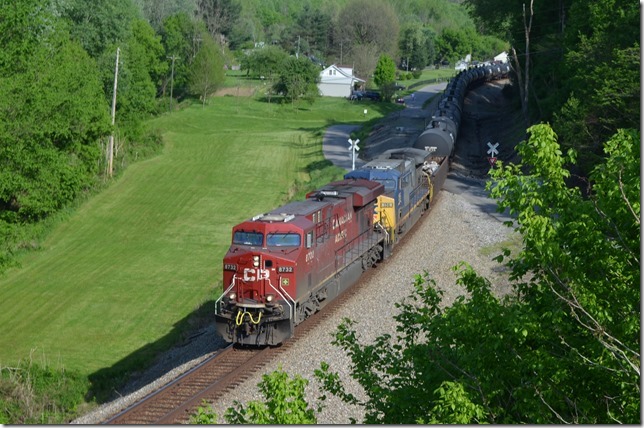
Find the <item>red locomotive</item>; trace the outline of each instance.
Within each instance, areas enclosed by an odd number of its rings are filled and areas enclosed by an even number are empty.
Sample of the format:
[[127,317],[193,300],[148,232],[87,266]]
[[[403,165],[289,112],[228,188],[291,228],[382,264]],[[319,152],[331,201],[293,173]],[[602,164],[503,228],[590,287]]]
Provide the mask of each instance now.
[[468,87],[481,81],[506,77],[509,67],[495,64],[464,71],[450,82],[429,125],[410,148],[389,150],[357,170],[347,173],[344,180],[331,183],[307,195],[304,201],[293,202],[239,224],[233,228],[232,243],[224,259],[223,293],[216,303],[216,329],[229,342],[251,345],[277,345],[292,335],[295,326],[316,312],[357,281],[363,271],[389,256],[398,242],[432,205],[435,197],[445,181],[459,125],[463,100]]
[[314,313],[356,281],[364,270],[382,258],[384,234],[378,232],[374,225],[374,204],[378,196],[384,193],[384,186],[377,182],[360,179],[350,179],[331,183],[314,192],[309,193],[306,200],[293,202],[267,213],[259,215],[234,227],[232,244],[224,259],[224,293],[217,302],[216,324],[219,333],[230,342],[253,345],[276,345],[292,335],[294,326]]

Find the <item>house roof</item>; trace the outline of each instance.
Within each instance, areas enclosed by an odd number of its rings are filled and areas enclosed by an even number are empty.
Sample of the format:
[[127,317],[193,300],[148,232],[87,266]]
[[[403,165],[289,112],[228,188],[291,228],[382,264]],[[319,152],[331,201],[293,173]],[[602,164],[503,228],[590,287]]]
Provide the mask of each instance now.
[[349,80],[352,81],[365,82],[365,81],[353,75],[352,68],[346,67],[341,67],[333,64],[320,72],[321,81],[327,83],[333,83],[335,82],[340,83],[343,81]]

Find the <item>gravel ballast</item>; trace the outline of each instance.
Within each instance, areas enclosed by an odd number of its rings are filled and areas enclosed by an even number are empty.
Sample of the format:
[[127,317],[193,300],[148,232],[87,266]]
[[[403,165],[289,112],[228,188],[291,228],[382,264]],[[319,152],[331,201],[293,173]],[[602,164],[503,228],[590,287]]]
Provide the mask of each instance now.
[[[509,289],[509,284],[495,260],[498,250],[483,256],[482,248],[497,248],[500,243],[508,240],[511,230],[495,217],[485,213],[462,196],[443,190],[435,206],[405,239],[404,244],[399,246],[392,257],[377,267],[378,272],[362,289],[360,294],[348,300],[333,318],[328,319],[295,344],[277,360],[270,363],[262,370],[245,381],[229,395],[212,404],[221,420],[225,411],[235,400],[245,403],[251,400],[263,400],[257,386],[263,374],[269,373],[281,367],[293,377],[296,373],[309,380],[306,397],[313,404],[318,394],[318,386],[312,374],[323,360],[340,374],[348,391],[359,397],[363,395],[360,386],[349,377],[350,360],[338,347],[331,345],[332,335],[343,317],[356,321],[361,342],[365,343],[384,333],[395,334],[395,324],[392,318],[396,311],[395,304],[413,292],[414,275],[427,271],[444,293],[444,305],[450,304],[465,291],[455,283],[456,277],[452,267],[463,261],[467,262],[480,274],[491,280],[496,293],[505,294]],[[87,424],[99,423],[121,409],[130,405],[209,356],[224,344],[210,326],[187,344],[163,355],[155,366],[126,389],[133,392],[98,409],[73,422]],[[360,409],[347,405],[330,396],[323,411],[318,417],[318,424],[348,424],[353,417],[360,423],[363,415]]]

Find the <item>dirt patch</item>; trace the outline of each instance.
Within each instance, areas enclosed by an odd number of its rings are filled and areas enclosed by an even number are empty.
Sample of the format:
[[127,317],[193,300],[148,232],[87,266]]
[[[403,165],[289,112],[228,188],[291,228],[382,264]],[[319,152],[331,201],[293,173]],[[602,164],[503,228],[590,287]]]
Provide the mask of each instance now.
[[214,93],[214,96],[241,96],[245,97],[254,95],[256,90],[255,88],[249,87],[243,87],[234,87],[222,88],[218,90]]

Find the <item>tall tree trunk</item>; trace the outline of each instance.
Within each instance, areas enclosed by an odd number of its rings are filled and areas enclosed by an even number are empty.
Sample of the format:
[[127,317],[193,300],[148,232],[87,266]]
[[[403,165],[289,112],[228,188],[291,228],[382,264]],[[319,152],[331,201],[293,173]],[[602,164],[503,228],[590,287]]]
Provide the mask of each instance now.
[[523,72],[514,46],[512,46],[512,53],[519,82],[520,95],[523,115],[527,126],[530,122],[529,115],[529,108],[528,104],[530,75],[529,76],[530,64],[530,36],[533,14],[533,0],[530,0],[530,16],[526,23],[526,17],[525,2],[523,5],[523,14],[525,38],[526,47],[525,50],[525,67]]

